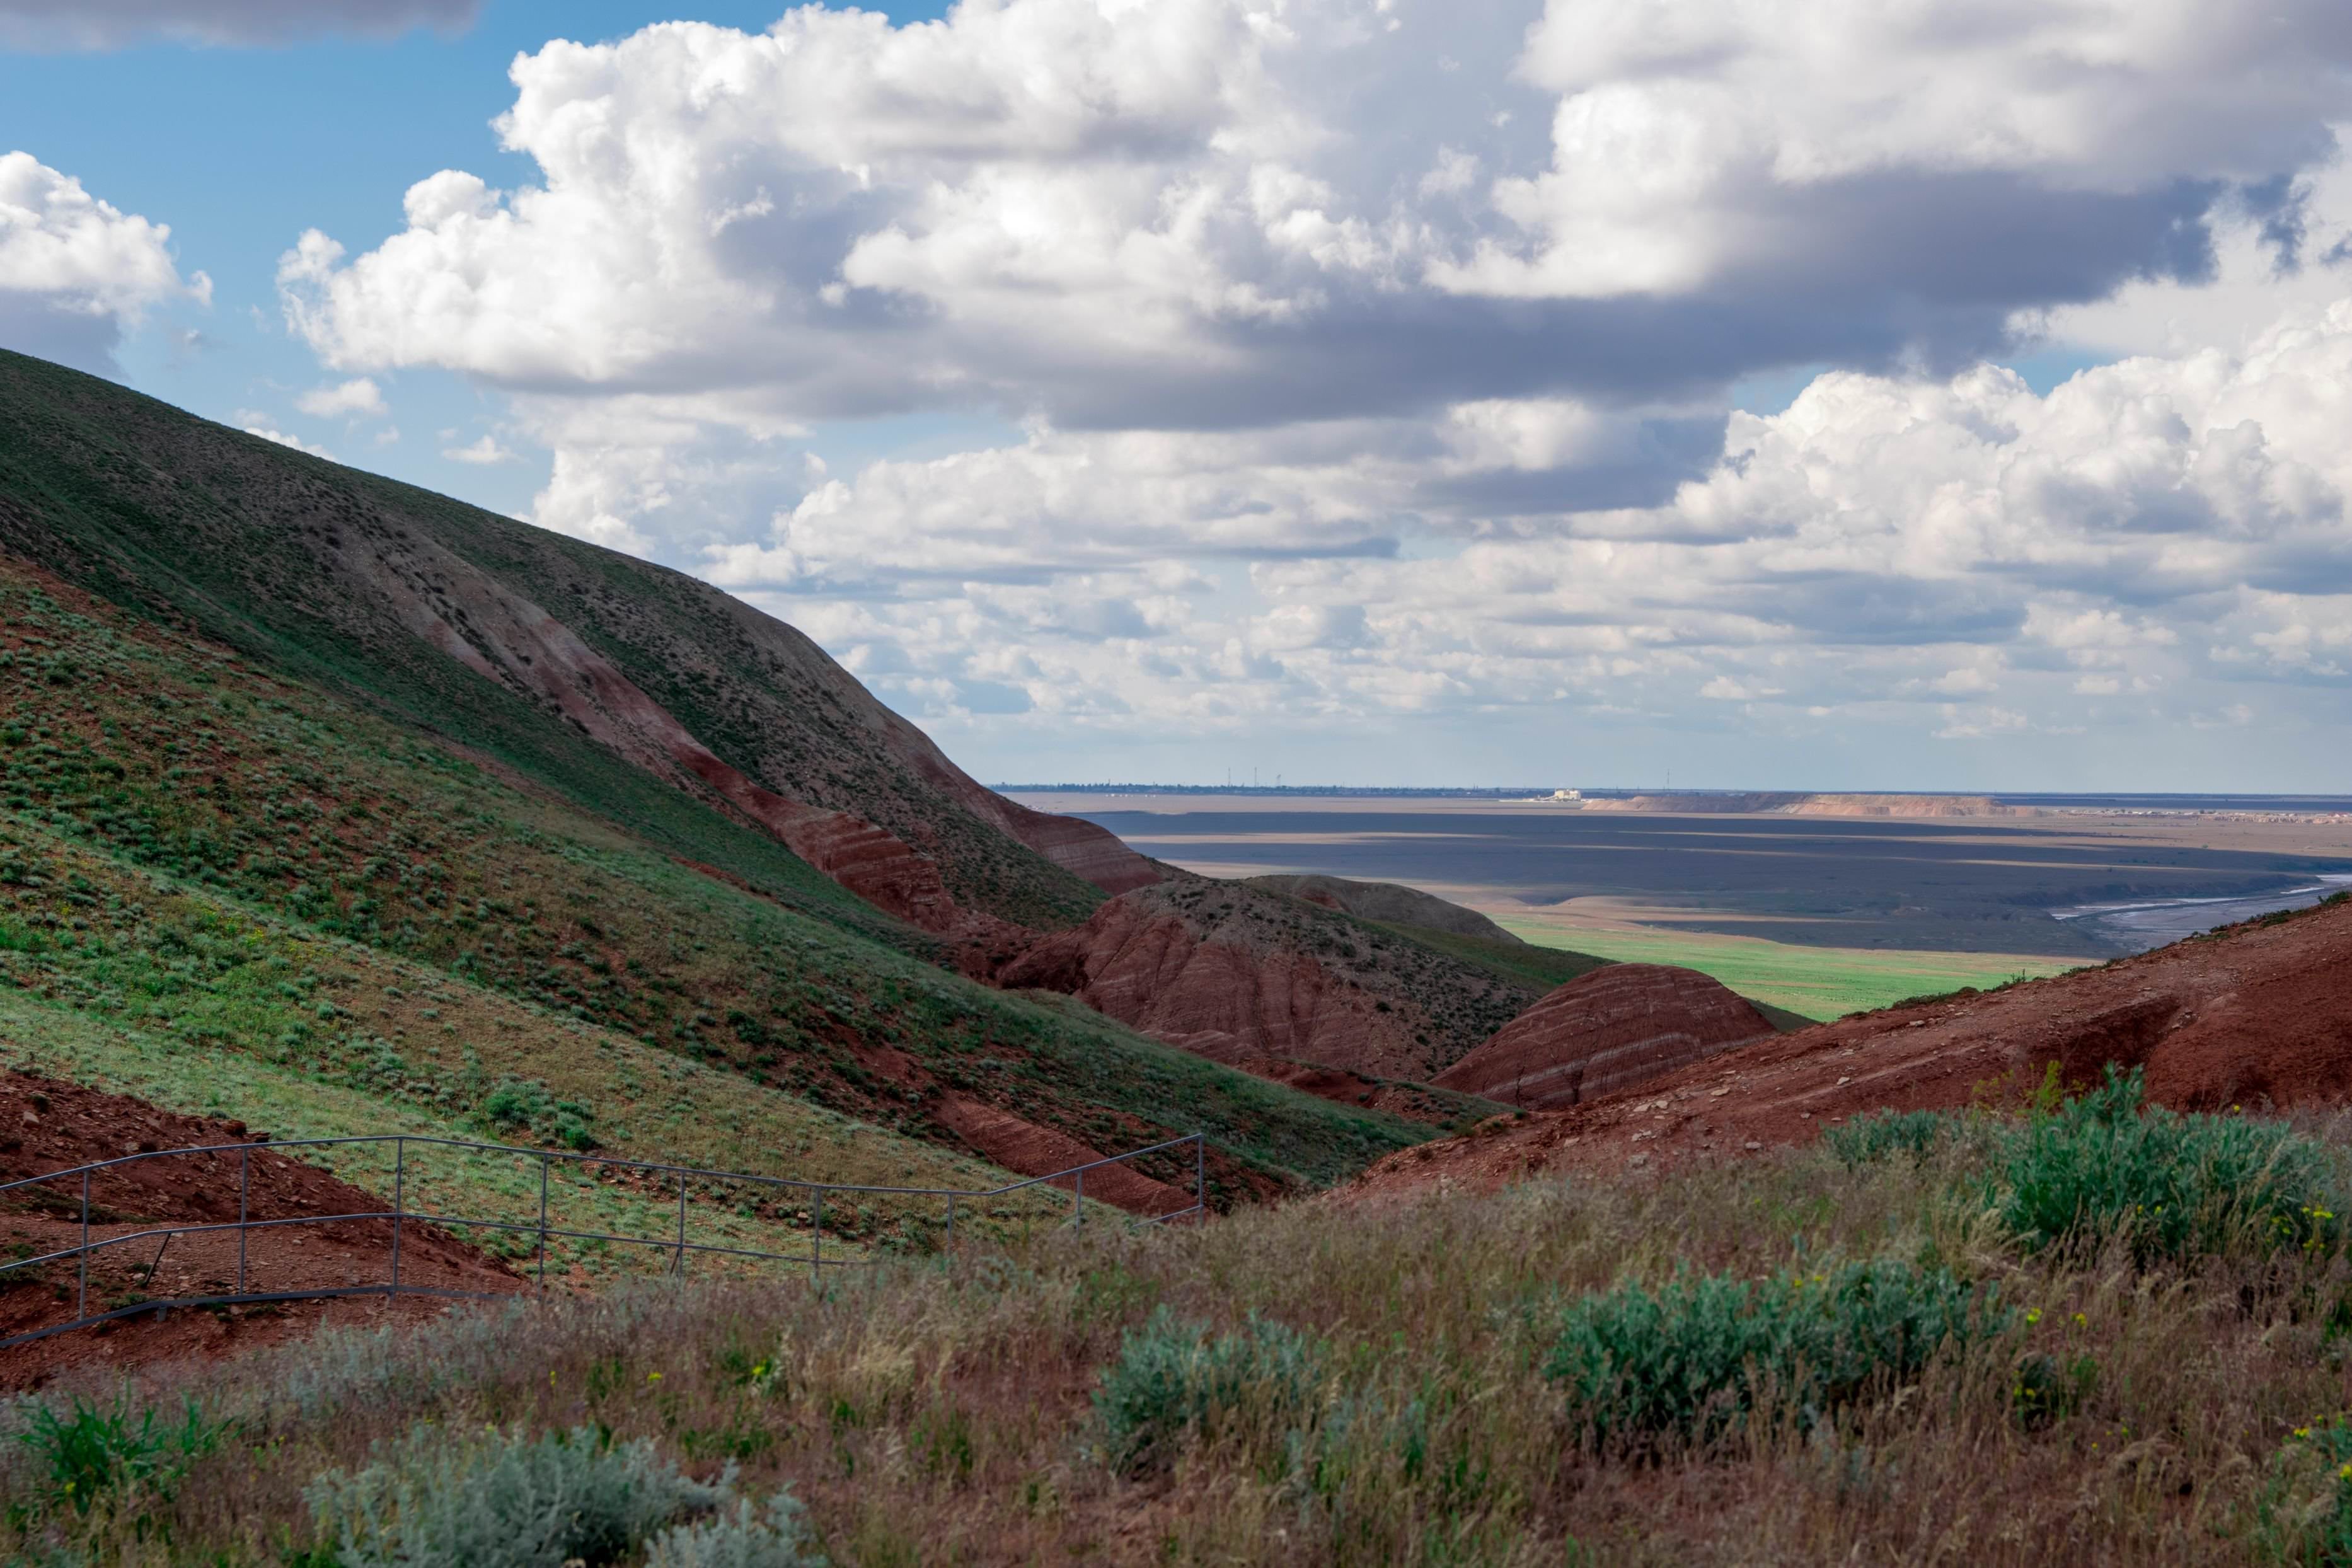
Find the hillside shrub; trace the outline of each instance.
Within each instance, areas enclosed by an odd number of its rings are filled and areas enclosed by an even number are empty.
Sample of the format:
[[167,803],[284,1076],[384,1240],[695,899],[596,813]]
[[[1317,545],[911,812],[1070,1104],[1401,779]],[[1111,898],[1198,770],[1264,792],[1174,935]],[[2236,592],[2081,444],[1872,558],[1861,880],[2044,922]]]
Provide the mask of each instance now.
[[1119,1356],[1103,1373],[1093,1401],[1108,1459],[1114,1468],[1131,1474],[1166,1462],[1187,1434],[1206,1437],[1240,1421],[1254,1421],[1270,1433],[1286,1433],[1307,1420],[1322,1373],[1320,1346],[1287,1326],[1255,1316],[1238,1331],[1213,1336],[1204,1324],[1180,1317],[1162,1304],[1142,1326],[1123,1334]]
[[705,1521],[674,1526],[653,1539],[645,1559],[645,1568],[823,1568],[827,1560],[809,1537],[798,1501],[787,1492],[778,1492],[763,1510],[756,1510],[748,1500],[740,1500],[733,1510]]
[[2026,1124],[2010,1138],[1995,1205],[2000,1219],[2026,1248],[2086,1251],[2123,1237],[2138,1267],[2219,1253],[2250,1243],[2261,1250],[2331,1248],[2343,1235],[2336,1180],[2322,1146],[2279,1123],[2145,1107],[2142,1073],[2121,1073],[2110,1065],[2104,1085]]
[[126,1399],[103,1407],[76,1395],[63,1415],[47,1405],[35,1406],[19,1438],[46,1475],[47,1504],[87,1514],[106,1495],[142,1483],[167,1497],[191,1464],[218,1447],[227,1424],[206,1421],[198,1404],[188,1400],[177,1425],[159,1425],[155,1410],[145,1410],[134,1420]]
[[469,1568],[558,1568],[575,1560],[589,1568],[619,1561],[678,1517],[719,1508],[731,1496],[731,1474],[714,1486],[689,1480],[646,1439],[621,1444],[586,1426],[537,1436],[493,1430],[472,1441],[428,1425],[416,1426],[388,1456],[352,1474],[335,1469],[318,1476],[304,1493],[316,1525],[334,1544],[341,1568],[409,1568],[461,1563]]
[[2097,1387],[2100,1370],[2095,1358],[2085,1353],[2063,1360],[2047,1353],[2032,1352],[2020,1357],[2011,1384],[2011,1403],[2012,1416],[2027,1430],[2039,1430],[2076,1413]]
[[1924,1110],[1904,1111],[1884,1110],[1853,1117],[1844,1123],[1827,1130],[1822,1140],[1827,1148],[1850,1169],[1881,1162],[1900,1155],[1919,1158],[1930,1152],[1944,1134],[1947,1118],[1937,1112]]
[[1957,1348],[2006,1329],[2011,1315],[1998,1304],[1997,1290],[1894,1258],[1845,1263],[1827,1272],[1788,1271],[1759,1282],[1684,1271],[1655,1290],[1633,1283],[1581,1299],[1567,1308],[1541,1372],[1566,1387],[1572,1408],[1600,1440],[1674,1436],[1705,1444],[1734,1431],[1768,1395],[1789,1401],[1807,1426],[1880,1384],[1914,1376],[1948,1345]]
[[481,1100],[480,1114],[499,1131],[509,1134],[524,1131],[541,1140],[583,1152],[600,1146],[589,1124],[594,1112],[587,1105],[556,1098],[542,1081],[508,1077],[500,1079]]

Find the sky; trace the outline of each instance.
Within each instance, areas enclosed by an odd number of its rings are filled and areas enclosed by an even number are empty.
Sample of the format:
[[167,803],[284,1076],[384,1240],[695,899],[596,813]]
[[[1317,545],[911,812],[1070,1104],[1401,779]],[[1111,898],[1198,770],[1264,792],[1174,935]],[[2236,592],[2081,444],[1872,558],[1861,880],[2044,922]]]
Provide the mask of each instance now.
[[984,780],[1913,789],[2352,792],[2352,10],[2338,0],[971,0],[872,9],[586,0],[0,0],[0,345],[76,364],[226,423],[699,575],[799,626]]

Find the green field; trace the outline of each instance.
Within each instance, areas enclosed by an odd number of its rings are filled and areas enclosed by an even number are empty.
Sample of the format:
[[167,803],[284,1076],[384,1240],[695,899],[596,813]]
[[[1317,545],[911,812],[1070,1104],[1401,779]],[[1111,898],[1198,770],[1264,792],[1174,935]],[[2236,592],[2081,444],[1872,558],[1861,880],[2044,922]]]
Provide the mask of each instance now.
[[1740,936],[1657,928],[1633,930],[1593,929],[1497,914],[1497,921],[1528,942],[1625,962],[1672,964],[1699,970],[1753,1000],[1822,1020],[1885,1006],[1912,997],[2063,973],[2077,964],[2046,956],[1949,952],[1906,952],[1805,946]]

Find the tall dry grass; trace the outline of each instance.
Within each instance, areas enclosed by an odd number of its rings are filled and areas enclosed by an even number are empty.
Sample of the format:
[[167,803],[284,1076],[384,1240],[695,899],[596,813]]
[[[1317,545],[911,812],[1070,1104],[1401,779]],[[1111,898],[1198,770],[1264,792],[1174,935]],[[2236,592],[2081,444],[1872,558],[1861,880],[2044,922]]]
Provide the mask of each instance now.
[[[1825,1152],[1788,1152],[1730,1168],[1590,1182],[1538,1181],[1488,1196],[1445,1192],[1381,1208],[1325,1200],[1235,1215],[1198,1229],[1050,1235],[1008,1253],[899,1263],[815,1292],[801,1280],[632,1288],[601,1298],[457,1316],[420,1331],[337,1334],[239,1362],[154,1374],[134,1394],[149,1404],[192,1398],[236,1432],[165,1499],[127,1489],[85,1518],[43,1509],[30,1453],[13,1442],[1,1476],[28,1557],[69,1544],[111,1561],[278,1563],[314,1544],[302,1492],[320,1472],[358,1468],[421,1423],[537,1431],[591,1426],[653,1443],[698,1476],[738,1465],[750,1492],[792,1488],[835,1562],[861,1563],[1093,1562],[1428,1563],[2168,1563],[2327,1561],[2322,1540],[2352,1509],[2325,1439],[2347,1406],[2352,1271],[2339,1249],[2268,1247],[2255,1227],[2183,1264],[2138,1265],[2130,1236],[2032,1252],[2001,1230],[1995,1194],[2010,1133],[1975,1121],[1956,1125],[1925,1155],[1845,1165]],[[1751,1415],[1716,1442],[1601,1438],[1541,1367],[1567,1304],[1628,1281],[1656,1286],[1684,1270],[1754,1279],[1891,1256],[1998,1287],[2008,1326],[1825,1412],[1800,1408],[1759,1368]],[[1147,1463],[1121,1451],[1095,1396],[1154,1321],[1183,1341],[1152,1365],[1181,1381],[1184,1344],[1214,1345],[1270,1323],[1310,1348],[1268,1372],[1237,1352]],[[2345,1126],[2311,1126],[2340,1185]]]

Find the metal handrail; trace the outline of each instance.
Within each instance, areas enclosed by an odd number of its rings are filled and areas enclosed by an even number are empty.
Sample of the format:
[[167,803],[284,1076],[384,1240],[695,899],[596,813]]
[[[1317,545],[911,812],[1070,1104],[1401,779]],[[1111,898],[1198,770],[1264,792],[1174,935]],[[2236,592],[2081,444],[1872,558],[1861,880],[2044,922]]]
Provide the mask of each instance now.
[[[1071,1225],[1084,1226],[1085,1173],[1188,1145],[1193,1149],[1195,1186],[1191,1205],[1139,1220],[1149,1226],[1206,1214],[1205,1133],[1194,1133],[990,1188],[922,1188],[824,1182],[416,1134],[373,1134],[215,1144],[144,1151],[0,1183],[0,1193],[80,1177],[80,1245],[0,1263],[0,1276],[69,1258],[79,1260],[75,1319],[0,1339],[0,1350],[151,1310],[160,1315],[172,1308],[411,1294],[457,1299],[496,1299],[495,1293],[456,1291],[402,1281],[402,1238],[407,1222],[533,1235],[537,1237],[537,1289],[543,1294],[550,1239],[614,1242],[675,1253],[672,1270],[682,1276],[689,1252],[807,1266],[814,1284],[826,1268],[869,1265],[877,1260],[823,1257],[824,1199],[829,1193],[946,1199],[946,1247],[953,1250],[957,1204],[997,1199],[1044,1184],[1070,1180],[1074,1186]],[[238,1155],[238,1218],[235,1221],[157,1225],[121,1235],[91,1238],[91,1179],[94,1174],[144,1161],[233,1152]],[[264,1219],[250,1218],[251,1152],[386,1144],[395,1146],[393,1208]],[[391,1279],[383,1284],[247,1292],[247,1239],[252,1231],[372,1220],[392,1221]],[[234,1293],[177,1298],[153,1298],[93,1314],[89,1310],[89,1260],[97,1252],[142,1240],[232,1232],[238,1236],[237,1288]],[[539,1216],[536,1224],[418,1211],[405,1204],[407,1149],[410,1144],[511,1157],[540,1162]],[[657,1237],[575,1229],[548,1223],[548,1176],[558,1161],[677,1178],[678,1208],[676,1236]],[[793,1189],[810,1194],[810,1250],[805,1256],[692,1241],[688,1236],[688,1183],[696,1179]]]

